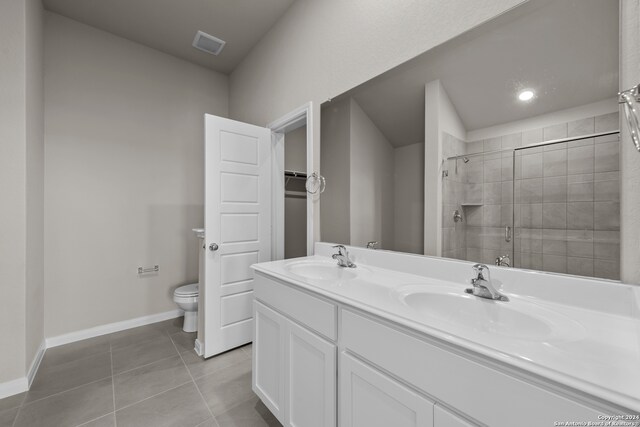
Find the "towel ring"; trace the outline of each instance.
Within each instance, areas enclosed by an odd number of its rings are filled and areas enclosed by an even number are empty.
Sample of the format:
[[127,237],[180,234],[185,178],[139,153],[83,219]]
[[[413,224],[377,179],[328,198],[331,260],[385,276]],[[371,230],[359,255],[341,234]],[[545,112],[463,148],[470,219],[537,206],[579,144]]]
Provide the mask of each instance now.
[[314,172],[306,179],[305,187],[308,193],[313,194],[320,194],[324,192],[326,187],[326,181],[324,177],[316,172]]

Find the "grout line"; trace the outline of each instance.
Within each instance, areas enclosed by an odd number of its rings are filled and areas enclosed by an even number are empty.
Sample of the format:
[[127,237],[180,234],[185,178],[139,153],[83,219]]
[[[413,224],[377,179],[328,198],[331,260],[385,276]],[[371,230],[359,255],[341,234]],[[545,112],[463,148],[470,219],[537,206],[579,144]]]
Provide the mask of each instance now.
[[113,412],[108,412],[110,413],[105,414],[93,419],[87,421],[75,426],[76,427],[80,427],[85,426],[90,423],[108,416],[109,415],[113,414]]
[[187,381],[183,383],[182,383],[163,391],[155,394],[139,401],[129,404],[120,408],[113,412],[115,413],[120,411],[131,407],[141,403],[147,400],[151,399],[168,392],[183,386],[190,383],[192,381]]
[[129,369],[117,373],[113,373],[112,377],[123,375],[121,374],[129,373],[132,371],[160,362],[172,358],[176,357],[176,355],[171,355],[154,361],[143,365],[138,366],[134,368]]
[[27,407],[33,404],[52,397],[57,396],[64,393],[78,389],[82,387],[102,381],[108,378],[112,378],[112,376],[106,376],[68,389],[49,395],[29,402],[21,406],[21,408],[26,407]]
[[178,353],[181,360],[190,377],[192,382],[206,407],[214,421],[219,425],[216,418],[211,410],[211,409],[199,388],[192,374],[182,356],[175,343],[172,338],[172,340],[171,340],[175,348]]
[[113,408],[114,426],[117,426],[116,416],[115,413],[116,408],[115,389],[115,378],[113,364],[113,353],[111,347],[111,343],[109,340],[109,344],[110,352],[109,350],[111,365],[111,376],[112,386],[113,404]]

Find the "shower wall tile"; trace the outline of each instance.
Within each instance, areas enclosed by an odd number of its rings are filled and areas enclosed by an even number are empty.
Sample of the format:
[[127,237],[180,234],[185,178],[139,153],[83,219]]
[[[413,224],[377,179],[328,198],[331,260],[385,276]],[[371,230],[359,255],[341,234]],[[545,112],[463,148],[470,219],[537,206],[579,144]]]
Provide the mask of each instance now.
[[480,248],[476,248],[468,247],[466,251],[466,260],[471,261],[477,262],[481,262],[482,258],[482,249]]
[[594,150],[594,146],[592,144],[578,147],[570,147],[568,150],[568,155],[567,174],[579,174],[594,173],[594,163],[595,159]]
[[608,181],[599,181],[594,183],[594,201],[611,201],[620,202],[620,184],[618,180],[610,180]]
[[567,227],[567,203],[544,203],[543,206],[543,220],[542,222],[543,228],[564,229]]
[[524,203],[539,203],[543,201],[543,178],[534,178],[532,179],[523,179],[520,183],[520,198],[517,202]]
[[488,152],[501,150],[502,146],[502,138],[500,137],[495,137],[497,138],[492,138],[484,140],[483,149],[484,152]]
[[480,183],[475,183],[473,184],[467,184],[465,190],[463,201],[463,203],[472,204],[483,204],[483,190],[484,184]]
[[503,229],[498,227],[485,227],[483,235],[483,249],[502,250],[502,242],[504,239]]
[[483,205],[483,225],[489,227],[501,227],[501,205]]
[[466,154],[475,154],[483,152],[483,146],[484,144],[482,140],[478,141],[468,142],[466,145]]
[[537,253],[542,253],[542,244],[543,240],[542,233],[542,229],[539,228],[535,229],[530,229],[522,228],[520,236],[520,243],[522,252]]
[[543,153],[536,153],[534,154],[526,154],[522,156],[521,164],[522,175],[521,173],[523,179],[530,178],[543,177]]
[[604,132],[618,130],[620,126],[619,123],[619,117],[618,113],[611,113],[595,117],[595,133]]
[[484,164],[484,183],[491,182],[498,182],[502,181],[502,163],[501,158],[496,158],[494,159],[486,160]]
[[469,226],[466,231],[467,235],[466,238],[467,248],[475,248],[480,249],[482,248],[483,240],[482,227],[475,227]]
[[501,147],[503,150],[510,149],[514,149],[522,146],[523,137],[522,133],[516,133],[514,134],[506,135],[502,137],[502,143]]
[[559,255],[543,254],[543,270],[545,271],[559,273],[567,273],[567,257],[565,256]]
[[617,202],[594,202],[594,226],[596,230],[602,230],[615,231],[620,229],[620,204]]
[[543,176],[547,177],[550,176],[558,176],[567,175],[567,150],[562,149],[558,150],[550,151],[545,151],[543,155]]
[[594,182],[581,182],[573,183],[569,182],[568,185],[568,190],[567,199],[569,202],[592,201],[594,200]]
[[609,142],[615,142],[619,141],[619,134],[614,134],[610,135],[606,135],[594,138],[595,145],[596,144],[597,144]]
[[503,157],[501,161],[501,181],[509,181],[513,179],[513,166],[514,162],[513,157],[511,154],[507,157]]
[[595,120],[592,116],[591,118],[582,119],[574,121],[568,122],[568,137],[573,137],[592,134],[595,132],[594,129]]
[[561,255],[566,256],[567,252],[567,230],[549,229],[542,229],[542,253],[544,254]]
[[594,259],[594,276],[597,277],[614,280],[618,280],[620,276],[620,269],[619,260],[608,260]]
[[610,260],[620,260],[620,231],[598,231],[598,230],[594,232],[594,257],[596,258]]
[[569,202],[567,205],[567,228],[571,230],[594,230],[594,202]]
[[568,133],[568,128],[567,123],[564,123],[556,125],[551,126],[543,128],[543,141],[547,141],[559,139],[566,138]]
[[589,276],[593,277],[594,273],[594,262],[592,258],[567,257],[567,273],[570,274],[584,276]]
[[532,130],[526,131],[522,133],[522,146],[526,146],[543,142],[543,130],[541,129]]
[[552,177],[544,178],[543,183],[543,202],[547,203],[552,202],[567,202],[567,176],[559,176],[557,177]]
[[498,205],[502,203],[502,182],[495,182],[493,183],[488,183],[484,184],[484,189],[483,198],[484,204],[498,204]]
[[594,232],[590,230],[567,230],[567,255],[573,257],[594,258],[594,244],[593,240]]
[[506,181],[501,183],[501,188],[502,196],[501,194],[502,199],[502,203],[513,203],[513,198],[514,192],[513,181]]
[[466,212],[467,226],[470,227],[479,227],[483,226],[483,209],[481,205],[477,207],[468,207],[464,208],[464,212]]
[[543,222],[542,211],[543,203],[531,203],[529,204],[522,204],[520,210],[521,208],[520,219],[520,226],[527,228],[542,228]]
[[595,145],[595,172],[601,172],[618,171],[620,162],[619,153],[619,143],[617,142],[609,142]]

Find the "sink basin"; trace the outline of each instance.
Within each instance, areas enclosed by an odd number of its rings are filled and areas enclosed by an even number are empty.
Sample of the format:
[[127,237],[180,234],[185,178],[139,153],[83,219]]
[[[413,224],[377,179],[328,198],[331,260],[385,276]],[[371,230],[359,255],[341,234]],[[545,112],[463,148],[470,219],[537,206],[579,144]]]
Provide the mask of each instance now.
[[303,261],[291,264],[285,267],[289,272],[305,279],[315,281],[342,281],[355,278],[357,274],[355,270],[359,267],[354,269],[350,268],[340,267],[335,262],[317,261]]
[[504,302],[485,299],[462,293],[418,291],[411,291],[400,296],[404,304],[417,311],[423,316],[439,321],[465,328],[465,330],[481,333],[498,335],[521,340],[574,340],[579,338],[584,332],[583,328],[576,322],[566,317],[531,303],[521,302]]

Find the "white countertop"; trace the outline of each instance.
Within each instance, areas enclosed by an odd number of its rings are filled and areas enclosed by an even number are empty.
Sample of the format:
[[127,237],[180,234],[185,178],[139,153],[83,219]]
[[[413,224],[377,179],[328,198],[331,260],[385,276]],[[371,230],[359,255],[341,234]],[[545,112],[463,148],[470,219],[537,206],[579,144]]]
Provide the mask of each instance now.
[[[640,321],[633,315],[608,313],[604,311],[508,292],[509,286],[503,286],[503,291],[510,297],[510,302],[488,302],[499,304],[508,304],[508,308],[517,312],[537,314],[561,333],[557,337],[554,333],[543,339],[496,333],[480,324],[473,328],[443,319],[407,305],[402,298],[403,290],[422,287],[461,296],[469,285],[459,280],[448,280],[386,269],[358,262],[357,274],[349,274],[350,269],[344,269],[346,273],[338,280],[313,279],[292,273],[292,265],[307,261],[336,263],[324,255],[262,263],[252,266],[256,271],[282,280],[342,303],[371,313],[417,331],[549,379],[623,407],[640,413]],[[506,274],[520,274],[515,269]],[[590,283],[585,279],[585,290]],[[521,272],[525,275],[534,272]]]

